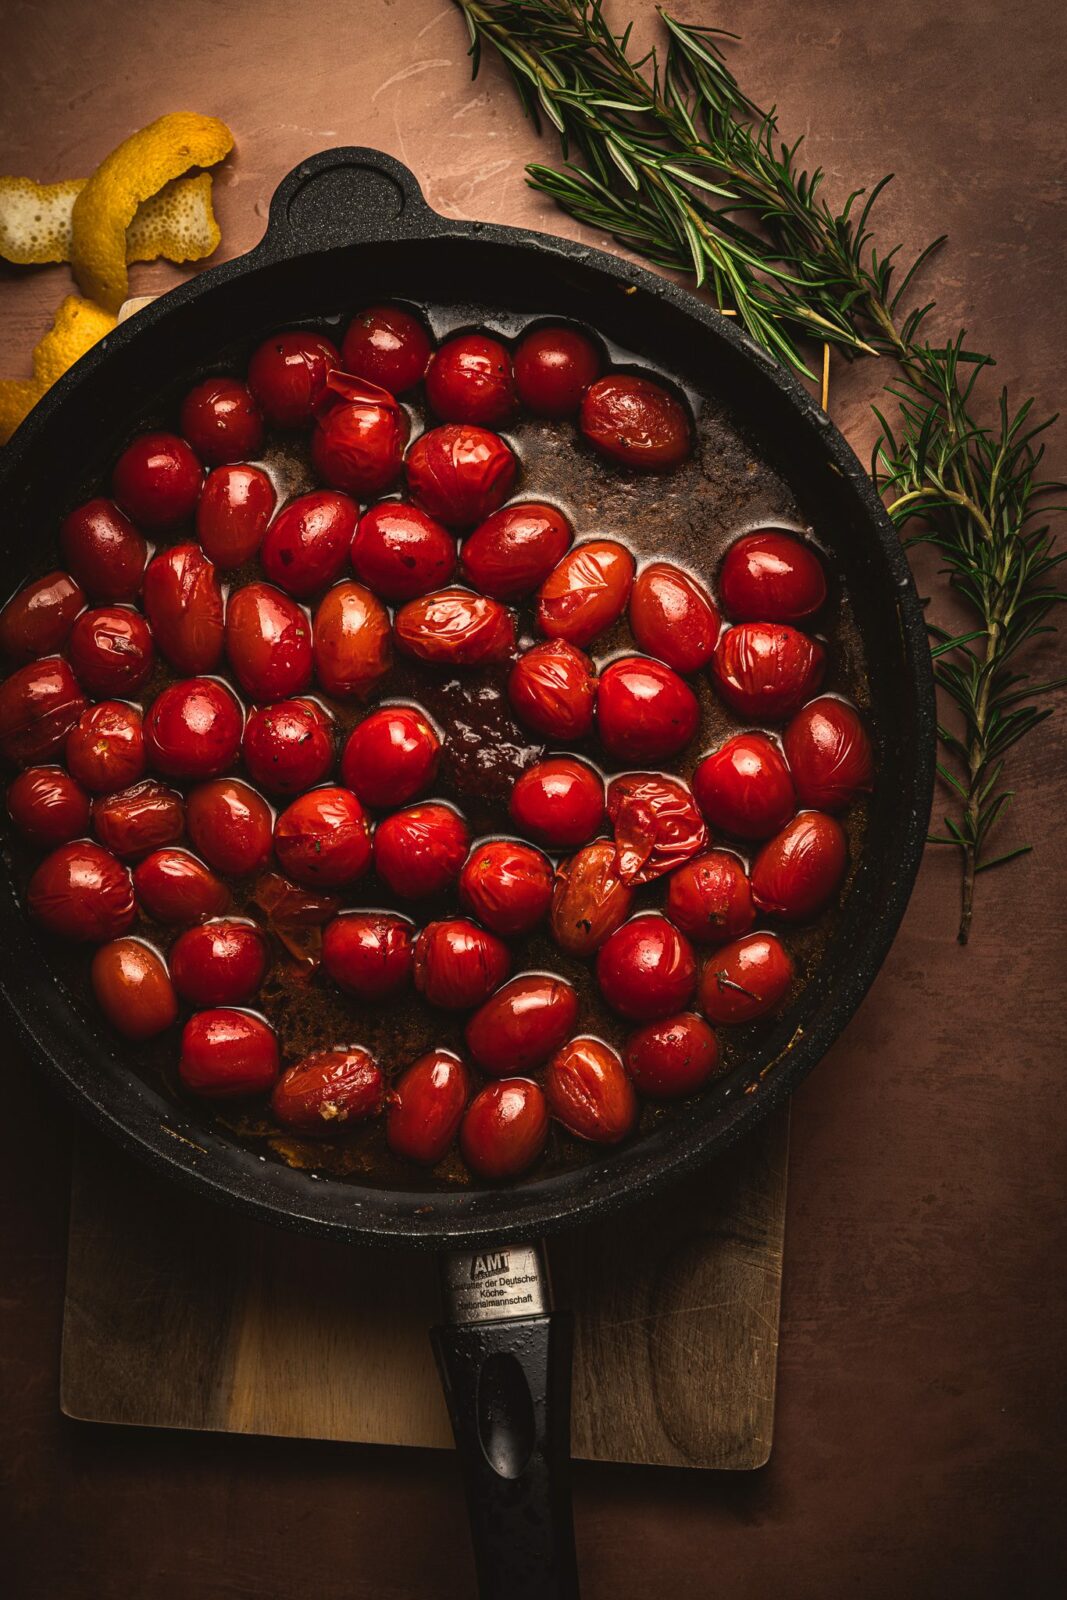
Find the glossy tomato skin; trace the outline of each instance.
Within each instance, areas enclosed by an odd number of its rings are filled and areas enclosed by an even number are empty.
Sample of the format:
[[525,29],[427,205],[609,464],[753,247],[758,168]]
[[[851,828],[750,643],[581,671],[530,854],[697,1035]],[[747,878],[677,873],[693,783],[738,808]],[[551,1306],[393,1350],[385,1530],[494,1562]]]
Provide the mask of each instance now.
[[72,576],[62,571],[54,571],[25,585],[0,611],[0,653],[16,662],[30,661],[56,652],[64,643],[76,618],[85,605],[85,592]]
[[324,927],[322,939],[322,962],[327,973],[343,989],[367,1003],[386,1003],[410,986],[412,974],[412,926],[408,920],[392,913],[369,911],[351,911],[336,917]]
[[151,432],[136,437],[117,460],[112,477],[112,489],[116,502],[140,528],[151,530],[168,529],[191,519],[195,511],[203,474],[200,462],[184,438],[166,432]]
[[229,920],[202,923],[183,932],[169,950],[171,980],[177,993],[186,1001],[198,1007],[234,1006],[251,998],[260,987],[268,967],[267,947],[263,935],[251,923]]
[[339,698],[366,699],[393,667],[392,636],[388,614],[377,597],[361,584],[345,580],[329,590],[315,611],[313,629],[313,656],[317,678],[325,692]]
[[633,1086],[618,1053],[598,1038],[582,1037],[573,1039],[563,1046],[549,1063],[545,1073],[544,1088],[550,1113],[573,1135],[593,1143],[616,1144],[632,1132],[638,1120],[638,1105]]
[[185,810],[182,798],[176,791],[152,779],[146,779],[116,793],[97,796],[92,807],[93,829],[101,844],[122,860],[132,860],[177,841],[184,831]]
[[574,533],[567,518],[556,507],[540,502],[520,502],[493,512],[464,542],[462,550],[463,577],[477,590],[499,600],[510,602],[535,592],[570,548]]
[[586,391],[581,404],[579,424],[582,434],[598,452],[617,464],[640,471],[668,471],[678,466],[691,452],[691,423],[685,406],[669,390],[649,379],[618,373],[602,377]]
[[615,759],[646,761],[664,760],[676,755],[693,740],[701,722],[698,700],[689,685],[670,667],[646,657],[633,656],[612,662],[601,675],[597,695],[596,717],[599,736],[606,751]]
[[244,1011],[227,1009],[211,1009],[198,1012],[186,1023],[182,1033],[178,1075],[184,1087],[193,1094],[209,1099],[234,1099],[269,1092],[277,1079],[279,1067],[278,1043],[274,1031],[259,1017]]
[[484,1072],[499,1077],[531,1071],[549,1059],[572,1034],[578,1015],[578,997],[572,985],[552,974],[530,973],[513,978],[481,1005],[467,1023],[464,1037],[472,1059]]
[[869,739],[861,717],[852,705],[831,697],[820,697],[801,709],[786,728],[783,741],[798,798],[802,805],[830,812],[839,812],[873,787],[873,756]]
[[524,1078],[509,1078],[487,1084],[474,1097],[467,1108],[460,1127],[460,1148],[467,1166],[479,1177],[493,1181],[516,1177],[533,1165],[543,1150],[548,1135],[548,1111],[543,1092],[536,1083]]
[[164,848],[155,850],[133,869],[133,882],[137,900],[147,915],[157,921],[169,924],[188,924],[219,915],[227,909],[230,897],[225,885],[199,860],[183,849]]
[[631,1034],[625,1046],[625,1063],[631,1079],[640,1094],[651,1098],[672,1099],[687,1096],[699,1090],[716,1071],[719,1064],[719,1046],[714,1032],[704,1019],[692,1013],[682,1013],[660,1021],[651,1023]]
[[682,780],[649,773],[632,773],[613,779],[608,786],[607,807],[615,838],[617,854],[616,868],[621,881],[634,888],[673,871],[702,851],[707,843],[707,829],[689,788]]
[[28,664],[18,669],[0,683],[0,753],[14,765],[29,766],[45,761],[61,752],[68,734],[86,707],[87,701],[67,662],[58,656]]
[[305,1135],[331,1135],[348,1125],[376,1114],[381,1110],[384,1092],[384,1078],[379,1066],[370,1052],[359,1046],[316,1051],[285,1071],[273,1090],[270,1107],[280,1123]]
[[247,875],[266,864],[271,850],[273,819],[270,808],[260,795],[247,784],[232,778],[217,778],[191,789],[186,801],[186,822],[190,838],[196,850],[217,871],[239,876]]
[[598,687],[595,669],[588,655],[562,639],[552,639],[533,647],[520,656],[509,676],[508,695],[512,708],[523,724],[546,737],[559,741],[582,739],[591,732]]
[[636,578],[630,598],[629,611],[631,630],[640,649],[649,655],[657,657],[678,673],[689,674],[708,666],[721,630],[721,618],[710,596],[701,584],[689,574],[667,562],[654,562],[642,570]]
[[712,826],[741,839],[760,839],[768,837],[782,828],[796,810],[796,796],[789,768],[777,744],[764,734],[756,732],[736,735],[700,762],[693,775],[693,789],[702,812]]
[[516,388],[522,404],[535,415],[558,418],[576,414],[586,391],[599,376],[602,363],[598,346],[585,334],[569,326],[542,326],[527,333],[519,342],[514,355],[514,375]]
[[139,1042],[152,1038],[169,1028],[177,1019],[179,1004],[163,958],[148,945],[136,938],[120,938],[101,946],[93,957],[90,973],[95,998],[111,1026],[127,1038]]
[[696,1002],[700,1010],[712,1023],[728,1024],[749,1022],[772,1011],[788,992],[794,976],[793,963],[785,948],[773,933],[757,932],[748,935],[715,951],[704,966]]
[[740,537],[727,552],[720,571],[719,593],[727,613],[737,621],[796,622],[813,615],[825,602],[827,591],[826,579],[821,560],[813,547],[794,535],[775,530],[762,530]]
[[406,471],[411,495],[416,504],[447,526],[463,528],[484,521],[511,494],[519,463],[507,443],[490,430],[461,424],[447,424],[422,434],[407,452]]
[[307,599],[334,582],[342,574],[358,518],[358,505],[348,495],[336,490],[316,490],[300,496],[285,506],[268,528],[259,552],[265,577],[283,591],[299,599]]
[[134,693],[148,678],[154,665],[155,655],[151,632],[144,618],[134,611],[119,607],[101,607],[83,612],[73,625],[67,644],[67,656],[79,682],[89,693],[99,696],[118,697]]
[[65,758],[68,769],[76,781],[95,794],[102,794],[125,788],[137,781],[145,772],[146,758],[141,714],[134,707],[118,701],[101,701],[87,708],[67,736]]
[[523,842],[501,839],[488,841],[474,848],[464,865],[459,878],[459,897],[461,906],[493,932],[505,937],[525,936],[542,922],[548,910],[552,895],[553,874],[551,864],[542,852]]
[[416,506],[399,502],[383,502],[368,509],[360,519],[351,543],[352,566],[358,577],[378,595],[388,601],[402,603],[446,585],[454,574],[456,563],[456,546],[454,538],[439,522]]
[[190,676],[209,673],[217,667],[223,653],[224,613],[222,590],[217,570],[196,542],[178,544],[153,558],[144,574],[143,603],[156,646],[164,657],[179,673]]
[[196,533],[204,552],[215,565],[225,570],[236,569],[252,558],[260,548],[276,504],[275,490],[268,475],[258,468],[244,464],[232,464],[218,467],[208,475],[198,501],[196,515]]
[[712,658],[711,671],[713,685],[724,702],[741,717],[781,722],[792,716],[819,688],[825,671],[826,657],[822,644],[786,624],[741,623],[723,633]]
[[442,746],[437,733],[426,718],[417,708],[406,706],[386,706],[372,713],[355,727],[344,748],[340,767],[342,782],[356,793],[362,803],[377,809],[392,808],[405,805],[428,788],[436,776]]
[[400,473],[411,424],[406,413],[387,390],[338,371],[327,376],[326,392],[316,406],[316,421],[311,444],[312,462],[319,477],[329,485],[366,500],[386,490]]
[[471,1009],[480,1005],[507,977],[510,967],[510,956],[506,945],[493,934],[464,919],[456,919],[428,923],[415,940],[413,974],[416,988],[430,1004],[453,1010]]
[[52,933],[77,942],[104,943],[126,933],[135,915],[133,889],[129,871],[111,853],[92,841],[80,840],[60,846],[40,863],[30,880],[26,897],[31,917]]
[[87,831],[90,817],[90,800],[83,788],[60,767],[37,766],[23,771],[14,779],[7,793],[7,807],[13,823],[20,833],[33,844],[50,848],[81,836]]
[[633,891],[619,875],[615,842],[596,839],[556,868],[550,914],[550,929],[555,943],[569,954],[581,958],[590,957],[629,916],[633,901]]
[[625,610],[631,592],[635,569],[634,559],[626,548],[612,540],[589,540],[572,548],[543,583],[538,595],[537,624],[541,632],[550,638],[561,638],[578,647],[585,647],[615,622]]
[[165,776],[177,778],[202,779],[216,776],[236,762],[242,731],[242,713],[236,698],[226,686],[211,678],[193,678],[168,686],[153,702],[145,716],[144,729],[150,768]]
[[315,406],[325,391],[328,372],[341,366],[340,354],[334,344],[322,335],[306,331],[274,334],[260,345],[252,356],[248,370],[248,386],[263,414],[270,423],[281,428],[294,429],[309,426],[313,419]]
[[229,599],[224,633],[226,654],[237,681],[252,701],[269,702],[298,695],[308,687],[312,674],[312,628],[307,616],[295,600],[270,584],[256,581],[239,588]]
[[96,498],[78,507],[67,516],[60,528],[60,543],[67,566],[72,576],[94,600],[108,602],[131,601],[139,594],[149,549],[142,534],[112,500]]
[[457,588],[450,588],[410,601],[397,613],[394,624],[398,647],[405,653],[427,662],[459,666],[481,665],[508,659],[515,646],[515,625],[512,613],[494,599]]
[[656,1020],[684,1008],[693,990],[696,978],[696,962],[690,942],[661,914],[651,913],[637,916],[624,924],[605,941],[597,956],[596,973],[601,992],[609,1006],[623,1016],[636,1021]]
[[810,920],[834,897],[843,880],[848,860],[847,844],[842,828],[835,818],[817,811],[803,811],[762,847],[752,866],[752,890],[754,902],[760,910],[791,922]]
[[509,807],[511,818],[519,828],[550,848],[572,848],[585,844],[599,831],[604,819],[605,809],[603,779],[590,766],[574,758],[560,757],[541,761],[528,769],[513,788]]
[[448,806],[438,803],[415,806],[396,812],[379,823],[374,840],[374,862],[376,871],[391,891],[404,899],[425,898],[442,893],[456,880],[469,850],[469,834],[463,819]]
[[418,317],[400,307],[389,305],[373,305],[357,313],[345,332],[341,353],[341,363],[345,371],[384,388],[394,395],[402,394],[423,380],[432,349],[429,333]]
[[298,883],[310,887],[334,888],[352,883],[366,871],[371,859],[370,826],[356,795],[344,788],[327,786],[303,795],[289,805],[276,821],[274,832],[274,849],[283,870]]
[[500,341],[479,333],[468,333],[448,339],[433,353],[426,371],[425,383],[427,399],[433,411],[444,421],[495,427],[505,423],[515,410],[517,401],[510,353]]
[[729,852],[713,850],[686,863],[669,880],[665,910],[668,916],[686,936],[698,944],[721,944],[735,939],[748,932],[756,919],[749,879],[740,860]]
[[435,1049],[417,1060],[395,1082],[387,1098],[386,1138],[394,1154],[431,1167],[442,1159],[455,1139],[470,1092],[470,1074],[460,1058],[447,1051]]
[[295,795],[313,787],[326,777],[334,761],[333,721],[314,701],[295,698],[252,710],[246,720],[242,741],[242,758],[252,781],[272,794]]
[[189,391],[181,407],[179,424],[181,433],[203,463],[210,467],[244,460],[258,455],[263,443],[263,417],[247,385],[232,377],[218,376],[206,379]]

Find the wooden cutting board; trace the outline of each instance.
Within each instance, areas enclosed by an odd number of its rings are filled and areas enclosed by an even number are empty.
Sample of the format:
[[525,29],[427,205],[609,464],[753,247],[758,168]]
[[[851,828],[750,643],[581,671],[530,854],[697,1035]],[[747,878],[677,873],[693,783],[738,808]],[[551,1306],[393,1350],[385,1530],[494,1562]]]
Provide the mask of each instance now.
[[[115,1150],[86,1134],[78,1153],[73,1181],[60,1399],[65,1414],[86,1421],[446,1448],[452,1441],[426,1331],[440,1315],[435,1262],[425,1255],[353,1249],[253,1224],[146,1174]],[[756,1469],[769,1459],[773,1423],[787,1173],[788,1113],[783,1111],[709,1169],[655,1200],[551,1243],[557,1302],[576,1311],[573,1452],[584,1459],[736,1470]]]

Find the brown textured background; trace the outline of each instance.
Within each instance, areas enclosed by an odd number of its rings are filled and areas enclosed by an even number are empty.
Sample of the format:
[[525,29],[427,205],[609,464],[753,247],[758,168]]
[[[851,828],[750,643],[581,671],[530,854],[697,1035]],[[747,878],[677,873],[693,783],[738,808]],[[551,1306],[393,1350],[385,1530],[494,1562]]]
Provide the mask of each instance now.
[[[982,883],[974,945],[956,950],[956,861],[930,851],[904,930],[868,1002],[796,1101],[777,1436],[770,1467],[743,1477],[586,1467],[576,1473],[577,1529],[587,1600],[626,1600],[660,1589],[679,1599],[861,1595],[864,1600],[980,1600],[1062,1593],[1064,1562],[1064,859],[1062,801],[1067,729],[1062,715],[1013,759],[1019,806],[1004,843],[1033,838],[1038,852]],[[448,1460],[422,1453],[81,1428],[59,1418],[56,1384],[66,1211],[68,1124],[23,1063],[7,1059],[0,1140],[4,1570],[16,1600],[247,1600],[459,1600],[472,1589],[461,1500]],[[495,67],[469,84],[462,23],[448,0],[142,0],[141,5],[8,2],[0,80],[0,170],[51,180],[85,174],[124,135],[167,109],[198,109],[227,119],[239,148],[215,184],[225,254],[241,252],[260,236],[272,186],[300,157],[335,142],[378,144],[409,163],[440,211],[564,232],[580,231],[522,185],[522,165],[541,151]],[[748,89],[780,107],[784,131],[803,134],[837,191],[893,168],[899,177],[881,209],[882,238],[915,247],[944,229],[953,242],[926,277],[949,331],[961,322],[999,356],[999,376],[1053,408],[1063,387],[1063,12],[1055,0],[965,0],[952,7],[902,0],[862,8],[850,0],[674,0],[676,12],[745,34],[738,58]],[[20,375],[70,278],[59,267],[0,276],[0,372]],[[863,454],[868,442],[864,403],[878,379],[869,366],[835,378],[832,410]],[[134,291],[163,287],[175,274],[166,268],[134,269]],[[649,0],[622,0],[645,27],[655,26]],[[1052,454],[1063,471],[1067,429],[1059,429]]]

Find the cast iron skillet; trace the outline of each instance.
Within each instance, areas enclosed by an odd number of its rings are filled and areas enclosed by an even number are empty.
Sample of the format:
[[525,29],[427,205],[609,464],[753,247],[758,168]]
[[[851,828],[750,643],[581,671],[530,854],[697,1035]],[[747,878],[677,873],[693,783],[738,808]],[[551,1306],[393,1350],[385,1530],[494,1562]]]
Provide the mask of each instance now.
[[689,293],[628,262],[551,236],[442,218],[427,207],[412,173],[391,158],[370,149],[322,152],[290,173],[274,195],[265,239],[254,250],[171,291],[116,330],[49,392],[0,458],[0,547],[10,588],[22,578],[26,551],[52,532],[124,444],[132,421],[177,374],[187,380],[235,340],[253,341],[293,322],[342,312],[377,298],[423,298],[574,318],[700,388],[710,377],[757,453],[783,477],[828,545],[849,593],[867,654],[879,775],[865,849],[818,972],[772,1031],[749,1093],[708,1099],[624,1149],[582,1167],[510,1188],[426,1193],[325,1182],[272,1162],[184,1115],[129,1068],[130,1057],[104,1036],[50,970],[5,872],[0,888],[1,986],[16,1027],[49,1076],[93,1122],[150,1165],[262,1219],[347,1240],[448,1249],[444,1284],[452,1325],[435,1330],[435,1344],[464,1462],[481,1592],[500,1600],[577,1594],[566,1480],[569,1328],[561,1313],[550,1313],[538,1250],[521,1243],[635,1200],[721,1150],[789,1094],[835,1039],[872,982],[902,918],[922,851],[931,798],[936,717],[923,617],[900,545],[859,461],[807,392],[729,322]]

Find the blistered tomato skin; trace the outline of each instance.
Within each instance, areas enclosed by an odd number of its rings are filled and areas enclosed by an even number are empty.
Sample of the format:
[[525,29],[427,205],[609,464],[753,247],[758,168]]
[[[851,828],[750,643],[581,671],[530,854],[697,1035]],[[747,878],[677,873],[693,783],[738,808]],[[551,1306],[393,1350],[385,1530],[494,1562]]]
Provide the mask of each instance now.
[[184,925],[219,915],[228,908],[230,896],[225,886],[202,862],[183,849],[161,848],[154,851],[133,869],[133,881],[137,901],[148,916],[160,923]]
[[112,489],[116,501],[138,527],[149,531],[171,528],[191,519],[195,511],[203,474],[202,464],[184,439],[165,431],[139,435],[118,458],[112,477]]
[[714,952],[705,965],[700,983],[697,1000],[700,1011],[713,1023],[730,1024],[749,1022],[772,1011],[787,994],[794,977],[793,961],[773,933],[752,933]]
[[395,1082],[387,1097],[386,1138],[394,1154],[431,1167],[443,1158],[455,1139],[470,1092],[470,1074],[460,1058],[447,1051],[436,1049],[419,1058]]
[[67,655],[78,681],[89,693],[100,696],[119,697],[134,693],[148,678],[154,664],[155,654],[151,631],[145,620],[139,613],[120,607],[101,607],[83,612],[73,626],[67,644]]
[[512,490],[519,464],[509,446],[498,435],[483,428],[459,424],[447,424],[422,434],[408,450],[405,469],[412,498],[420,507],[450,527],[464,528],[481,522],[501,506]]
[[218,778],[193,789],[188,796],[186,806],[186,823],[193,846],[209,865],[218,871],[240,876],[246,875],[263,866],[270,856],[273,819],[269,806],[255,790],[241,781],[228,778]]
[[313,419],[315,406],[325,390],[328,371],[341,367],[340,353],[331,341],[318,334],[302,331],[276,334],[264,341],[252,356],[248,371],[248,384],[253,396],[267,420],[276,426],[291,429],[309,426]]
[[649,655],[657,657],[679,673],[690,674],[706,666],[711,659],[721,630],[721,618],[711,598],[700,583],[683,570],[665,562],[655,562],[642,570],[636,578],[630,598],[629,611],[631,630],[640,649]]
[[455,539],[440,523],[416,506],[399,502],[384,502],[368,509],[361,518],[351,543],[352,566],[358,577],[385,600],[402,603],[446,585],[454,574],[457,556]]
[[544,1085],[547,1102],[552,1115],[571,1133],[590,1142],[608,1144],[618,1143],[635,1128],[638,1116],[638,1106],[633,1086],[617,1053],[599,1039],[584,1037],[570,1040],[551,1060],[545,1074]]
[[523,405],[536,415],[557,418],[573,415],[578,411],[584,394],[598,377],[601,369],[600,351],[592,339],[577,329],[566,326],[545,326],[528,332],[519,342],[514,355],[514,375],[517,392]]
[[487,518],[463,543],[462,564],[465,578],[477,591],[509,603],[534,593],[549,575],[571,546],[574,533],[567,518],[556,507],[540,502],[523,502],[504,507]]
[[872,789],[874,768],[870,741],[860,715],[852,705],[830,697],[821,697],[805,706],[788,725],[782,739],[801,805],[837,813]]
[[7,807],[13,823],[20,833],[33,844],[50,848],[86,834],[90,816],[90,800],[83,788],[67,773],[58,767],[32,767],[17,775],[7,792]]
[[714,688],[726,704],[739,715],[757,720],[783,721],[792,716],[820,687],[827,662],[822,644],[788,625],[754,622],[739,624],[723,634],[712,657],[711,672]]
[[424,378],[432,347],[428,332],[418,317],[396,306],[375,304],[357,313],[346,330],[341,351],[341,363],[345,371],[384,388],[394,395],[402,394],[419,383]]
[[327,973],[341,988],[368,1003],[385,1003],[410,986],[412,971],[412,926],[406,919],[391,913],[371,911],[351,911],[335,918],[324,927],[322,939],[322,963]]
[[119,792],[95,797],[92,807],[92,828],[100,843],[122,860],[129,861],[177,841],[184,831],[185,809],[181,796],[174,790],[152,779],[146,779]]
[[342,699],[366,699],[391,670],[393,660],[391,631],[388,614],[377,597],[361,584],[345,581],[335,585],[323,598],[315,612],[313,624],[313,660],[318,682],[326,693]]
[[606,1002],[623,1017],[638,1021],[656,1020],[684,1008],[693,990],[696,978],[696,962],[690,942],[664,917],[656,912],[634,917],[610,936],[598,952],[596,967],[597,979]]
[[244,460],[259,454],[263,441],[263,417],[248,387],[235,378],[224,376],[208,378],[190,390],[182,404],[180,415],[180,431],[201,461],[210,467]]
[[222,591],[218,573],[199,545],[191,542],[176,545],[152,559],[144,575],[143,604],[157,648],[169,663],[182,675],[208,674],[216,668],[223,654],[224,612]]
[[430,360],[425,379],[426,395],[432,410],[445,422],[475,424],[490,427],[504,424],[516,409],[516,397],[510,352],[499,341],[481,334],[473,333],[450,338],[439,347]]
[[720,944],[738,938],[751,928],[756,918],[749,879],[740,860],[729,852],[715,850],[688,862],[670,877],[665,910],[668,916],[683,933],[698,944]]
[[593,664],[588,656],[564,639],[546,641],[521,655],[509,675],[508,696],[513,710],[523,724],[548,738],[565,742],[581,738],[591,732],[597,695],[597,678]]
[[492,931],[504,937],[517,937],[531,932],[545,917],[551,900],[553,876],[551,864],[542,852],[525,843],[509,840],[493,840],[475,847],[463,867],[459,881],[459,898],[463,907]]
[[510,1078],[487,1084],[473,1099],[467,1109],[460,1127],[460,1148],[467,1165],[478,1176],[489,1181],[516,1177],[533,1165],[543,1150],[548,1134],[548,1112],[543,1092],[535,1082],[520,1078]]
[[461,817],[447,805],[431,803],[396,812],[379,822],[374,841],[374,862],[376,871],[389,889],[403,899],[425,898],[442,893],[457,879],[469,848],[469,832]]
[[97,601],[114,602],[133,600],[139,593],[148,556],[148,548],[142,533],[112,500],[96,498],[78,507],[67,516],[60,529],[60,545],[69,571],[90,597]]
[[632,773],[613,779],[608,787],[607,808],[615,837],[617,873],[623,882],[632,887],[644,884],[673,871],[706,848],[707,830],[689,787],[681,780],[648,773]]
[[74,779],[95,794],[114,792],[136,782],[144,774],[146,759],[141,714],[133,707],[119,701],[101,701],[86,709],[66,738],[65,762]]
[[264,913],[268,928],[284,946],[289,956],[309,975],[320,965],[322,951],[322,932],[324,925],[337,915],[341,907],[341,895],[303,888],[291,882],[280,873],[268,870],[256,880],[251,897],[252,903]]
[[685,406],[669,390],[649,379],[618,373],[601,378],[586,391],[581,404],[579,425],[581,432],[599,453],[621,466],[642,471],[667,471],[679,466],[691,452],[691,424]]
[[178,1002],[166,965],[158,953],[139,939],[120,938],[100,947],[93,957],[90,975],[95,998],[110,1025],[128,1039],[140,1042],[156,1036],[174,1024],[178,1014]]
[[153,702],[143,720],[149,766],[164,777],[202,779],[216,776],[234,764],[239,750],[242,730],[241,708],[231,691],[217,680],[206,678],[193,678],[169,686]]
[[734,737],[701,761],[693,774],[693,789],[700,807],[711,826],[741,839],[763,839],[778,831],[796,811],[796,796],[789,768],[777,744],[762,733],[744,733]]
[[720,574],[719,591],[724,608],[735,621],[797,622],[813,615],[825,602],[827,591],[825,575],[820,557],[811,546],[795,536],[777,530],[763,530],[740,537],[725,555]]
[[313,701],[295,698],[252,710],[246,720],[242,742],[242,759],[252,781],[273,794],[294,795],[312,788],[326,777],[333,763],[334,745],[331,718]]
[[692,1013],[682,1014],[649,1024],[631,1034],[625,1046],[625,1063],[631,1079],[640,1094],[651,1098],[672,1099],[686,1096],[699,1090],[719,1068],[719,1048],[715,1034],[706,1021]]
[[58,656],[25,665],[0,682],[0,754],[15,765],[30,766],[61,754],[68,733],[87,705],[86,699],[67,662]]
[[414,707],[388,706],[377,710],[357,724],[346,744],[341,759],[341,779],[366,805],[379,809],[403,806],[425,791],[435,779],[442,747],[438,735],[422,713]]
[[265,578],[296,599],[307,599],[334,582],[346,566],[348,551],[358,518],[358,505],[348,495],[336,490],[316,490],[299,497],[283,508],[268,528],[259,552]]
[[266,943],[262,934],[251,924],[239,921],[217,921],[204,923],[182,932],[169,951],[171,981],[182,999],[198,1007],[235,1005],[250,999],[260,987],[268,966]]
[[430,1004],[449,1010],[471,1009],[481,1004],[507,977],[511,963],[507,946],[493,934],[463,918],[428,923],[415,940],[413,976],[416,988]]
[[563,757],[539,762],[525,772],[513,789],[509,808],[512,819],[519,828],[550,848],[572,848],[587,843],[599,830],[604,820],[605,808],[603,780],[590,766],[576,759]]
[[388,391],[338,371],[329,373],[325,393],[316,406],[316,422],[311,445],[312,462],[319,477],[327,484],[365,500],[386,490],[399,475],[410,430],[408,415]]
[[196,1013],[186,1024],[182,1034],[178,1077],[189,1092],[209,1099],[234,1099],[268,1092],[274,1085],[279,1069],[278,1042],[273,1030],[260,1018],[244,1011],[225,1009],[211,1009]]
[[53,571],[23,587],[0,611],[0,653],[16,662],[29,661],[55,652],[63,645],[77,616],[85,606],[85,595],[81,586],[66,572]]
[[380,1112],[384,1093],[384,1079],[380,1068],[368,1050],[357,1046],[316,1051],[287,1070],[276,1084],[271,1097],[271,1110],[283,1125],[304,1134],[328,1136],[351,1123],[365,1119]]
[[371,861],[370,827],[362,807],[354,794],[341,787],[324,787],[300,796],[278,818],[274,831],[274,850],[283,869],[294,881],[308,887],[340,887],[353,882],[365,872]]
[[585,647],[614,623],[625,610],[633,584],[635,565],[632,555],[622,545],[610,540],[589,540],[572,548],[543,583],[538,595],[537,626],[549,638],[561,638],[578,647]]
[[601,675],[597,694],[596,717],[598,733],[605,750],[616,760],[657,761],[675,756],[694,739],[700,723],[700,708],[695,694],[676,671],[647,657],[631,656],[611,663]]
[[275,509],[276,497],[270,478],[258,468],[243,464],[218,467],[209,474],[198,501],[196,515],[196,533],[204,552],[215,565],[225,570],[233,570],[252,558],[259,549]]
[[297,602],[272,585],[256,581],[243,586],[231,595],[227,607],[224,638],[227,658],[239,685],[254,702],[269,702],[298,695],[309,686],[312,673],[312,628],[307,616]]
[[458,588],[442,590],[409,602],[397,613],[394,625],[398,648],[422,661],[458,666],[480,665],[509,659],[515,647],[515,624],[511,612],[491,598]]
[[545,1063],[571,1035],[577,1019],[578,1001],[574,988],[564,980],[548,973],[523,974],[502,985],[471,1017],[465,1029],[465,1039],[470,1056],[477,1066],[495,1077],[527,1072]]
[[580,850],[556,869],[550,913],[550,930],[555,943],[569,954],[583,959],[593,955],[610,935],[626,921],[632,908],[633,893],[618,873],[616,846],[612,840],[597,840]]
[[830,902],[841,885],[847,865],[848,851],[844,833],[836,819],[824,813],[804,810],[763,847],[752,865],[752,890],[754,902],[760,910],[791,922],[810,920]]
[[53,934],[78,942],[104,943],[127,932],[135,917],[134,897],[130,873],[109,851],[90,841],[81,840],[60,846],[42,861],[30,879],[27,898],[30,916]]

